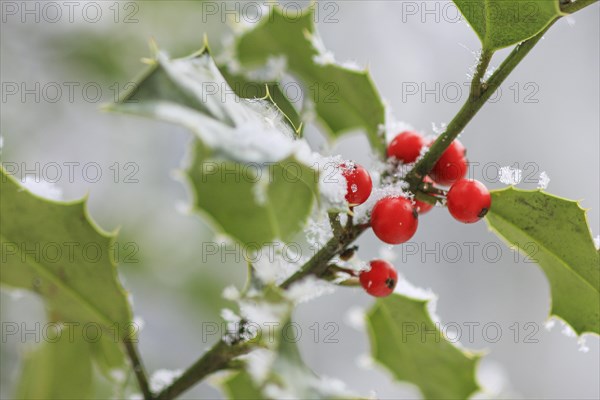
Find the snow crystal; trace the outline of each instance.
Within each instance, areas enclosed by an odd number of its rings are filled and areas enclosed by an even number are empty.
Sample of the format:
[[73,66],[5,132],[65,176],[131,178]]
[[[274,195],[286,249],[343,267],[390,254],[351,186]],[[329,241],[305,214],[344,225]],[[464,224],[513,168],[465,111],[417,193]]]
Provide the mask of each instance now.
[[127,377],[127,372],[122,369],[115,368],[109,370],[109,374],[112,380],[113,380],[120,383],[126,382],[125,381]]
[[183,215],[187,215],[191,214],[193,208],[191,204],[189,202],[185,201],[177,201],[175,204],[175,208],[176,212]]
[[365,69],[356,62],[354,61],[349,60],[344,62],[343,62],[339,65],[342,67],[353,71],[357,71],[361,72],[365,70]]
[[187,107],[167,102],[156,102],[146,108],[146,112],[157,118],[182,124],[194,132],[210,147],[215,151],[215,157],[223,154],[227,158],[242,162],[266,163],[279,161],[304,150],[309,145],[303,140],[296,140],[295,135],[282,113],[269,101],[258,99],[242,99],[237,96],[222,76],[213,60],[207,57],[201,57],[191,60],[187,58],[171,60],[163,53],[158,53],[158,61],[175,84],[187,88],[190,95],[195,97],[206,110],[203,114]]
[[435,122],[432,122],[432,131],[437,135],[439,135],[443,133],[447,130],[447,124],[443,122],[438,126],[437,125]]
[[265,246],[249,257],[253,262],[257,277],[262,281],[266,283],[281,283],[297,270],[308,258],[297,253],[293,249],[293,247],[281,242],[272,242]]
[[284,388],[278,385],[273,384],[269,384],[265,386],[264,391],[265,395],[269,398],[272,398],[284,400],[293,400],[298,397],[296,393],[290,388]]
[[240,293],[236,286],[232,285],[225,287],[222,294],[223,298],[227,300],[234,301],[238,300],[240,297]]
[[546,172],[544,171],[540,174],[537,187],[544,190],[547,189],[550,179]]
[[509,380],[508,375],[505,369],[502,365],[495,361],[486,359],[484,362],[482,362],[477,370],[477,380],[487,395],[491,395],[492,398],[497,398],[509,388]]
[[552,318],[549,318],[544,324],[544,326],[547,331],[551,331],[555,325],[556,324],[556,320]]
[[581,352],[586,353],[590,350],[586,343],[586,335],[582,335],[578,337],[576,333],[571,326],[561,319],[560,319],[553,316],[548,319],[545,324],[545,328],[549,331],[554,327],[557,320],[562,327],[562,334],[569,338],[573,338],[577,337],[577,341],[578,349]]
[[242,360],[246,361],[248,365],[247,370],[256,384],[259,385],[263,384],[267,378],[273,363],[276,357],[276,353],[267,349],[259,348],[246,355],[239,357]]
[[240,303],[240,312],[244,319],[257,325],[261,326],[267,326],[273,323],[279,323],[289,311],[289,308],[287,304],[279,304],[263,302],[244,301]]
[[386,143],[390,143],[399,133],[409,130],[414,131],[415,129],[413,126],[405,122],[398,120],[395,116],[392,110],[387,101],[383,100],[385,113],[385,123],[378,126],[378,131],[381,136],[385,137]]
[[181,370],[174,370],[160,369],[155,371],[150,378],[150,389],[154,392],[159,392],[163,389],[168,386],[178,378],[184,372]]
[[313,123],[317,117],[316,107],[314,102],[310,98],[310,96],[306,96],[303,100],[301,114],[301,120],[305,125]]
[[254,199],[258,205],[263,205],[267,204],[268,200],[267,194],[270,182],[270,175],[268,171],[262,171],[265,173],[262,173],[259,180],[253,185],[252,190]]
[[260,68],[243,72],[246,78],[255,82],[278,82],[286,72],[287,68],[287,58],[283,55],[274,56],[270,54],[264,66]]
[[3,289],[9,296],[10,299],[14,301],[20,300],[20,299],[24,297],[26,292],[25,290],[17,289]]
[[585,353],[589,352],[590,348],[587,346],[586,341],[586,337],[582,336],[577,340],[578,346],[579,344],[578,351]]
[[142,330],[144,328],[145,324],[145,320],[140,316],[134,316],[132,323],[137,328],[138,332]]
[[344,316],[344,322],[349,326],[359,331],[364,331],[366,324],[366,312],[364,308],[357,306],[353,306],[347,310]]
[[324,246],[333,236],[333,232],[331,226],[328,215],[324,211],[315,217],[309,219],[304,230],[305,236],[308,243],[311,247],[316,248],[320,248]]
[[39,177],[27,176],[21,180],[23,187],[32,193],[36,195],[47,199],[54,200],[58,201],[63,199],[62,189],[54,184],[47,181]]
[[568,337],[576,337],[576,333],[571,326],[563,322],[563,328],[561,332],[564,335]]
[[226,331],[228,335],[233,335],[237,334],[240,327],[241,319],[235,312],[230,309],[226,308],[222,309],[220,314],[223,319],[226,323]]
[[499,178],[502,183],[509,185],[516,185],[521,182],[522,178],[522,170],[508,166],[504,166],[506,167],[501,167],[499,173],[500,177]]
[[286,297],[293,301],[296,304],[304,303],[324,295],[330,294],[335,292],[336,286],[328,282],[318,279],[313,276],[309,276],[291,285],[286,292]]
[[356,398],[357,396],[348,389],[345,382],[341,381],[341,380],[323,375],[319,378],[315,378],[312,386],[321,394],[323,398]]
[[371,355],[367,353],[363,353],[356,358],[356,365],[360,368],[364,370],[371,370],[375,367],[375,362]]
[[315,155],[313,164],[319,167],[319,188],[321,195],[326,203],[323,208],[332,209],[344,210],[347,206],[345,197],[347,193],[347,181],[343,174],[343,169],[339,166],[343,164],[349,167],[351,162],[342,160],[341,156],[329,157],[321,157]]
[[392,245],[381,245],[379,249],[379,258],[389,262],[394,262],[397,258],[397,254],[394,253]]
[[[436,313],[437,297],[430,289],[424,289],[413,285],[408,281],[402,277],[399,277],[396,287],[394,292],[402,295],[408,297],[419,300],[427,300],[427,308],[431,318],[434,323],[438,323],[441,321],[439,317]],[[454,343],[455,345],[458,343]]]
[[327,50],[321,37],[317,32],[313,32],[313,33],[306,31],[305,34],[306,39],[310,41],[310,42],[317,54],[313,56],[313,60],[316,64],[325,65],[334,64],[336,63],[334,54],[331,51]]

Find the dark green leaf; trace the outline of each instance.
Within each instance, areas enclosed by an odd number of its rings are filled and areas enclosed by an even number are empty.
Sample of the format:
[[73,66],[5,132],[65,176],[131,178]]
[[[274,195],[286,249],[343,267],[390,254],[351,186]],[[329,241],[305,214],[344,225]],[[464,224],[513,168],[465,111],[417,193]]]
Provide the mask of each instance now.
[[541,266],[547,277],[550,285],[552,298],[551,314],[562,318],[579,334],[586,332],[600,333],[600,259],[593,242],[584,211],[577,202],[557,197],[538,190],[529,191],[512,188],[492,191],[492,207],[486,218],[491,228],[511,245],[518,248]]

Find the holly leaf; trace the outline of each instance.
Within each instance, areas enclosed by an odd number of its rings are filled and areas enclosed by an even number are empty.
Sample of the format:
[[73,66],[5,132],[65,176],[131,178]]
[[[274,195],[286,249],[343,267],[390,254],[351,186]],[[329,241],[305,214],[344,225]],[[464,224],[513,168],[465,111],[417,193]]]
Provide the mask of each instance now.
[[310,153],[307,142],[298,139],[294,125],[281,110],[267,89],[265,99],[243,99],[236,95],[206,48],[190,57],[172,60],[162,53],[158,53],[149,70],[142,77],[136,87],[124,95],[119,104],[109,107],[114,110],[143,115],[183,125],[196,134],[197,139],[193,148],[193,161],[187,172],[192,189],[195,208],[213,222],[216,229],[232,237],[244,245],[258,248],[276,239],[287,240],[302,228],[311,211],[315,196],[318,192],[318,171],[308,166],[305,160]]
[[492,51],[510,46],[527,40],[543,30],[552,21],[563,14],[560,9],[559,0],[534,0],[530,1],[512,0],[453,0],[463,15],[481,40],[483,48]]
[[85,199],[72,202],[58,202],[38,197],[21,187],[13,177],[9,175],[1,168],[0,185],[2,193],[0,228],[0,239],[3,255],[0,280],[2,284],[35,292],[44,300],[48,309],[58,312],[65,321],[96,324],[105,329],[119,329],[124,331],[131,320],[131,311],[124,290],[118,280],[112,245],[115,239],[115,235],[104,232],[91,220],[87,212]]
[[248,372],[244,370],[241,370],[230,375],[220,383],[228,399],[235,400],[265,400],[267,399],[262,392],[257,386]]
[[303,9],[299,16],[284,15],[278,7],[271,7],[271,11],[257,26],[238,37],[235,49],[239,61],[244,68],[253,68],[266,64],[269,58],[284,56],[287,60],[289,71],[305,85],[305,97],[309,97],[314,103],[316,113],[320,120],[333,136],[337,137],[351,130],[364,129],[373,148],[381,154],[385,154],[385,145],[380,133],[380,127],[385,123],[385,110],[383,102],[368,71],[338,64],[332,60],[332,55],[325,50],[314,23],[314,8]]
[[58,341],[44,341],[34,349],[25,353],[19,382],[16,391],[16,398],[25,399],[93,399],[93,370],[92,357],[90,351],[90,345],[80,338],[81,330],[77,334],[72,341],[67,334],[61,335]]
[[187,172],[194,196],[194,206],[212,221],[218,230],[226,233],[243,244],[257,249],[275,239],[287,240],[302,228],[312,209],[314,195],[318,192],[317,175],[316,171],[306,166],[292,157],[261,168],[252,167],[239,163],[212,158],[212,153],[199,140],[194,148],[195,158]]
[[286,117],[292,128],[300,135],[303,127],[301,117],[289,98],[285,94],[282,90],[279,83],[273,81],[267,82],[254,79],[254,81],[240,74],[234,74],[228,71],[226,67],[220,66],[219,68],[229,85],[240,98],[254,99],[269,98],[281,111]]
[[528,191],[510,187],[505,189],[492,191],[492,206],[486,218],[489,225],[496,234],[526,254],[542,268],[549,282],[552,297],[551,314],[564,320],[579,334],[586,332],[600,333],[600,258],[593,241],[586,218],[585,211],[576,202],[551,195],[539,190]]
[[446,339],[432,320],[427,309],[427,301],[415,299],[394,293],[386,298],[378,299],[367,315],[372,354],[375,359],[390,371],[397,380],[412,383],[420,389],[425,399],[465,399],[479,389],[475,376],[475,371],[479,356],[457,348]]

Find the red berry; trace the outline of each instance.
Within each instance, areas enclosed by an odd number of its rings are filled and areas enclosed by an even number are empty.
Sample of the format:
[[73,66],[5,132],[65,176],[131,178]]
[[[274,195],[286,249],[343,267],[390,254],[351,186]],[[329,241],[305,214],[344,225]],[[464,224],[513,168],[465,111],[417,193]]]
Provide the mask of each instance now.
[[467,160],[465,156],[466,152],[465,148],[458,140],[454,140],[444,152],[433,168],[430,174],[434,181],[441,185],[450,186],[457,181],[463,178],[467,173]]
[[418,225],[418,214],[412,204],[411,200],[400,197],[387,197],[378,201],[372,210],[371,221],[371,226],[376,236],[385,243],[392,244],[398,244],[406,242],[413,236],[417,229]]
[[364,203],[370,195],[372,190],[372,181],[370,176],[366,169],[356,163],[348,167],[344,164],[341,164],[342,174],[345,178],[347,182],[347,193],[345,197],[350,205],[355,206]]
[[396,285],[398,278],[395,268],[389,263],[383,260],[374,260],[370,262],[370,269],[361,272],[359,276],[359,281],[366,292],[375,297],[384,297],[390,295],[393,291]]
[[455,183],[450,189],[447,195],[447,207],[451,215],[457,220],[464,223],[472,223],[476,222],[486,215],[490,208],[491,204],[491,197],[489,191],[481,182],[474,180],[462,179]]
[[396,136],[389,144],[387,150],[387,157],[393,157],[406,164],[415,162],[421,152],[422,147],[427,145],[425,138],[418,133],[413,131],[404,131]]
[[[435,205],[431,204],[415,199],[415,203],[414,206],[417,211],[420,215],[429,212],[434,206]],[[434,183],[432,179],[427,176],[423,179],[423,183],[424,182],[432,184]]]

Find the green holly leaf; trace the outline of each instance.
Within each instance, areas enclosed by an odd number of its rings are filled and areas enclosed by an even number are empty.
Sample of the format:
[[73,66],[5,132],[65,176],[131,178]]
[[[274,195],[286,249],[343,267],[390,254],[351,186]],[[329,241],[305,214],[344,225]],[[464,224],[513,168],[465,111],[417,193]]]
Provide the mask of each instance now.
[[103,329],[124,331],[131,320],[131,311],[124,290],[118,280],[112,245],[115,239],[115,235],[104,232],[88,217],[85,200],[70,202],[57,202],[38,197],[21,187],[13,177],[9,175],[1,168],[0,185],[2,193],[0,228],[0,239],[3,255],[0,280],[3,284],[36,292],[44,301],[48,309],[59,313],[64,321],[97,324]]
[[316,113],[320,120],[333,136],[337,137],[351,130],[364,129],[373,148],[383,155],[385,151],[384,141],[380,135],[380,127],[385,123],[385,110],[384,105],[368,71],[337,64],[326,54],[314,23],[315,17],[313,8],[306,9],[298,16],[283,15],[277,7],[272,7],[270,13],[253,29],[238,37],[235,50],[239,61],[246,68],[253,68],[266,64],[269,58],[283,56],[287,59],[287,68],[305,85],[305,96],[314,101]]
[[89,399],[94,397],[93,368],[90,345],[81,339],[81,330],[78,330],[72,341],[67,334],[61,334],[59,341],[44,341],[34,349],[25,352],[20,378],[16,391],[15,398],[24,399]]
[[[287,240],[302,228],[311,211],[318,188],[318,172],[299,159],[311,154],[306,142],[296,139],[296,128],[283,112],[266,88],[267,98],[250,100],[239,98],[233,91],[212,58],[206,48],[189,57],[172,60],[161,52],[133,90],[124,95],[120,103],[110,107],[115,110],[149,116],[185,126],[198,136],[193,149],[193,161],[187,172],[194,196],[194,207],[206,216],[218,230],[246,245],[258,248],[275,239]],[[230,76],[232,83],[238,79]]]
[[550,285],[552,299],[551,314],[564,320],[579,334],[586,332],[600,333],[600,258],[594,244],[586,218],[585,211],[577,202],[554,196],[538,190],[528,191],[510,187],[505,189],[492,191],[492,206],[486,218],[492,230],[514,247],[519,249],[540,265],[546,275]]
[[311,213],[314,197],[318,190],[316,171],[306,166],[292,157],[261,168],[250,168],[246,165],[230,161],[224,161],[212,157],[212,152],[198,141],[194,150],[195,155],[194,160],[187,172],[195,198],[194,205],[213,222],[218,230],[226,233],[243,244],[257,249],[275,239],[287,240],[300,230]]
[[534,36],[550,24],[554,19],[563,15],[560,10],[559,0],[534,0],[530,1],[512,0],[453,0],[463,15],[481,40],[483,48],[487,50],[495,50],[507,47],[524,41]]
[[220,66],[219,68],[230,87],[234,90],[236,94],[242,98],[252,99],[269,98],[281,111],[286,117],[294,131],[301,133],[303,126],[300,115],[288,97],[283,92],[278,82],[268,82],[256,80],[252,80],[240,74],[233,74],[225,67]]
[[222,381],[221,385],[228,399],[235,400],[265,400],[267,399],[262,392],[257,386],[248,372],[242,369],[241,371],[235,372]]
[[479,389],[475,376],[475,371],[479,356],[457,348],[444,337],[428,313],[426,300],[420,300],[393,293],[389,297],[378,299],[367,315],[372,353],[374,358],[391,372],[397,380],[412,383],[420,389],[425,399],[465,399]]

